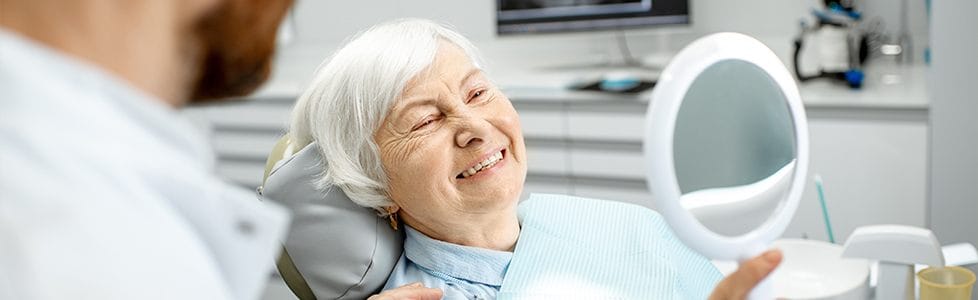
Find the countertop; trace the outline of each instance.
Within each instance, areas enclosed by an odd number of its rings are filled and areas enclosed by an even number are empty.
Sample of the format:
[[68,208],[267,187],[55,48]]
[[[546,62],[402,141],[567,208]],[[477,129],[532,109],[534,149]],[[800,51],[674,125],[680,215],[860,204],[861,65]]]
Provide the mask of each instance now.
[[[926,65],[901,65],[879,58],[870,62],[865,70],[866,80],[862,89],[851,89],[842,83],[825,79],[818,79],[798,85],[806,108],[846,109],[850,108],[863,110],[874,109],[926,111],[929,105],[925,79]],[[564,102],[597,103],[613,101],[646,102],[650,99],[651,90],[636,94],[619,94],[599,92],[570,90],[565,87],[577,82],[596,78],[610,69],[560,69],[535,66],[530,62],[496,57],[488,68],[489,75],[514,102]],[[260,100],[293,101],[312,77],[312,71],[319,62],[315,55],[301,54],[280,58],[269,82],[249,98]],[[655,77],[655,71],[649,71],[648,75]]]

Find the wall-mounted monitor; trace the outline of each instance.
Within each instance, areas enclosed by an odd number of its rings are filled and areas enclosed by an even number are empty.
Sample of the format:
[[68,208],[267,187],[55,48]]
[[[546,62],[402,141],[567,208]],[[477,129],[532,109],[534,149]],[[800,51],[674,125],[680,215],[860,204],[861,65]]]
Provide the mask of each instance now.
[[536,33],[617,29],[664,25],[689,24],[689,0],[497,0],[497,33],[501,35],[524,33]]

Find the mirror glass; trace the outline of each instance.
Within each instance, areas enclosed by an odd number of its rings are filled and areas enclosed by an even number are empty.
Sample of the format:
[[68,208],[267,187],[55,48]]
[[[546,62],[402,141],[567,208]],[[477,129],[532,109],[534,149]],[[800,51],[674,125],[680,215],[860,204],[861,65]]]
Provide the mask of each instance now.
[[693,81],[685,93],[678,111],[673,139],[673,152],[676,178],[681,193],[680,202],[701,224],[718,234],[728,236],[740,236],[758,228],[783,206],[795,175],[797,156],[795,126],[787,99],[778,83],[754,63],[736,59],[718,60],[705,68]]

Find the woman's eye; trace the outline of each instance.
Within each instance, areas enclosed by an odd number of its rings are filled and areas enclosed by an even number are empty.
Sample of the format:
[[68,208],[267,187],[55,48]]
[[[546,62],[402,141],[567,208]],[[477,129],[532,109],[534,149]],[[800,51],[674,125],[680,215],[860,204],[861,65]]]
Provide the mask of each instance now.
[[470,98],[470,102],[478,98],[484,94],[485,94],[486,91],[484,90],[478,90],[474,92]]
[[415,126],[412,130],[413,131],[415,131],[423,128],[427,126],[432,123],[433,123],[434,119],[425,119],[425,120]]

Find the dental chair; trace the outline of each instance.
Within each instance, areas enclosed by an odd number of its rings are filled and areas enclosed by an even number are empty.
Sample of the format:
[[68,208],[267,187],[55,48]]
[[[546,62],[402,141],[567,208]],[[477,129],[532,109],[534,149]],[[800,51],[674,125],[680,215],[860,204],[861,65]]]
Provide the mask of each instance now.
[[364,299],[379,292],[386,282],[401,254],[403,247],[403,232],[393,230],[385,219],[379,218],[373,210],[361,207],[351,201],[340,188],[319,189],[314,182],[323,169],[318,147],[315,143],[307,145],[295,145],[291,143],[289,136],[285,135],[276,144],[267,160],[263,183],[258,191],[260,199],[275,202],[285,206],[293,212],[293,220],[276,265],[280,274],[290,289],[300,300],[319,299]]

